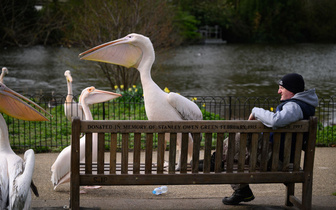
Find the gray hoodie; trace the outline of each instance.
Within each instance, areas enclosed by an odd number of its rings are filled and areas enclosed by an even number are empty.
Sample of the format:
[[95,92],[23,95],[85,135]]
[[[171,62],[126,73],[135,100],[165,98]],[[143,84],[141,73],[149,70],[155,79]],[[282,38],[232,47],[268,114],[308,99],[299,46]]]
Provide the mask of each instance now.
[[[297,103],[293,102],[288,102],[283,106],[281,111],[275,112],[275,113],[264,109],[262,108],[254,107],[252,110],[252,114],[254,115],[255,119],[260,120],[265,126],[274,128],[274,129],[285,126],[293,122],[304,119],[303,118],[303,113],[300,106]],[[318,98],[315,92],[315,89],[311,89],[306,91],[300,92],[294,95],[292,98],[293,99],[299,100],[309,104],[315,107],[319,106],[318,105]]]

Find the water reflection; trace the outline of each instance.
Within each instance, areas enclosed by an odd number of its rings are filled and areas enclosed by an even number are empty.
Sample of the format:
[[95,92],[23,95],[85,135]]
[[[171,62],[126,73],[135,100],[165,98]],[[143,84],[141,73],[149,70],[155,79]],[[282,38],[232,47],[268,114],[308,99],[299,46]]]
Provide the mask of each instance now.
[[[336,73],[333,69],[336,65],[336,45],[318,44],[303,44],[284,46],[233,44],[225,45],[204,45],[186,46],[158,55],[152,71],[154,80],[161,88],[168,87],[171,91],[178,92],[184,95],[221,96],[263,96],[276,95],[277,89],[277,82],[285,73],[296,72],[302,74],[306,82],[306,88],[316,88],[318,95],[323,96],[334,95],[336,88],[334,84]],[[49,94],[53,91],[58,94],[66,94],[66,81],[64,75],[65,70],[70,69],[74,80],[73,85],[75,94],[80,94],[81,90],[92,85],[104,89],[109,89],[109,85],[97,78],[93,70],[95,63],[79,60],[78,55],[83,49],[35,46],[30,48],[12,48],[0,50],[0,65],[9,68],[9,73],[3,81],[11,88],[22,93],[40,93]]]
[[229,95],[240,96],[276,95],[277,89],[277,82],[284,74],[294,72],[302,74],[306,82],[306,88],[316,88],[318,94],[326,96],[333,95],[336,89],[334,83],[336,76],[334,69],[335,63],[336,49],[336,45],[322,45],[300,44],[302,45],[281,46],[259,45],[211,45],[191,46],[180,48],[169,53],[175,55],[160,63],[158,73],[153,77],[163,86],[174,87],[170,89],[182,92],[188,95],[212,95],[225,96]]

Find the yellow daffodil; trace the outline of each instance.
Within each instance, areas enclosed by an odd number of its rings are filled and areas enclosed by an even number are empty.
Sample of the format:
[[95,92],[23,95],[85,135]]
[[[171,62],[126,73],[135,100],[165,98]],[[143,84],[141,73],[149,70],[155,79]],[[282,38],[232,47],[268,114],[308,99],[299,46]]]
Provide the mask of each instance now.
[[204,108],[206,106],[204,102],[202,105]]
[[164,89],[164,92],[169,93],[170,91],[166,86]]
[[120,89],[124,89],[124,85],[120,85]]
[[133,85],[133,88],[136,88],[136,85]]
[[272,107],[270,107],[270,111],[272,111],[273,113],[274,108]]
[[118,89],[118,85],[116,85],[115,84],[114,89]]
[[131,92],[132,92],[132,88],[129,88],[128,91]]
[[135,89],[135,92],[139,91],[137,90],[139,89]]

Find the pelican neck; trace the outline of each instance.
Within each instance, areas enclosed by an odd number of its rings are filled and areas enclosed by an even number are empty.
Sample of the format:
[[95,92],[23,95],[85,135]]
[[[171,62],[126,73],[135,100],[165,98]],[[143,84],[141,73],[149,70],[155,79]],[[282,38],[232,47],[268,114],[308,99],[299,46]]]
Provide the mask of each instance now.
[[1,113],[0,116],[0,150],[6,149],[7,148],[11,148],[10,145],[8,135],[8,128],[5,120],[2,115]]

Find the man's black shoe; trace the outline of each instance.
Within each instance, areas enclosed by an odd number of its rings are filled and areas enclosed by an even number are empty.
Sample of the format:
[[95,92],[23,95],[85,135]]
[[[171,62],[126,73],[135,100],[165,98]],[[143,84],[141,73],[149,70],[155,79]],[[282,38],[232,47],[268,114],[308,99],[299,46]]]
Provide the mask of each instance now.
[[249,186],[247,186],[241,189],[235,190],[231,197],[224,197],[222,200],[222,202],[226,205],[236,205],[240,203],[241,202],[247,202],[251,201],[255,198]]
[[[211,157],[210,166],[210,171],[213,172],[214,172],[215,166],[215,164],[216,152],[214,152]],[[203,171],[204,164],[204,160],[199,160],[199,171]],[[224,161],[222,161],[221,167],[223,170],[224,172]]]

